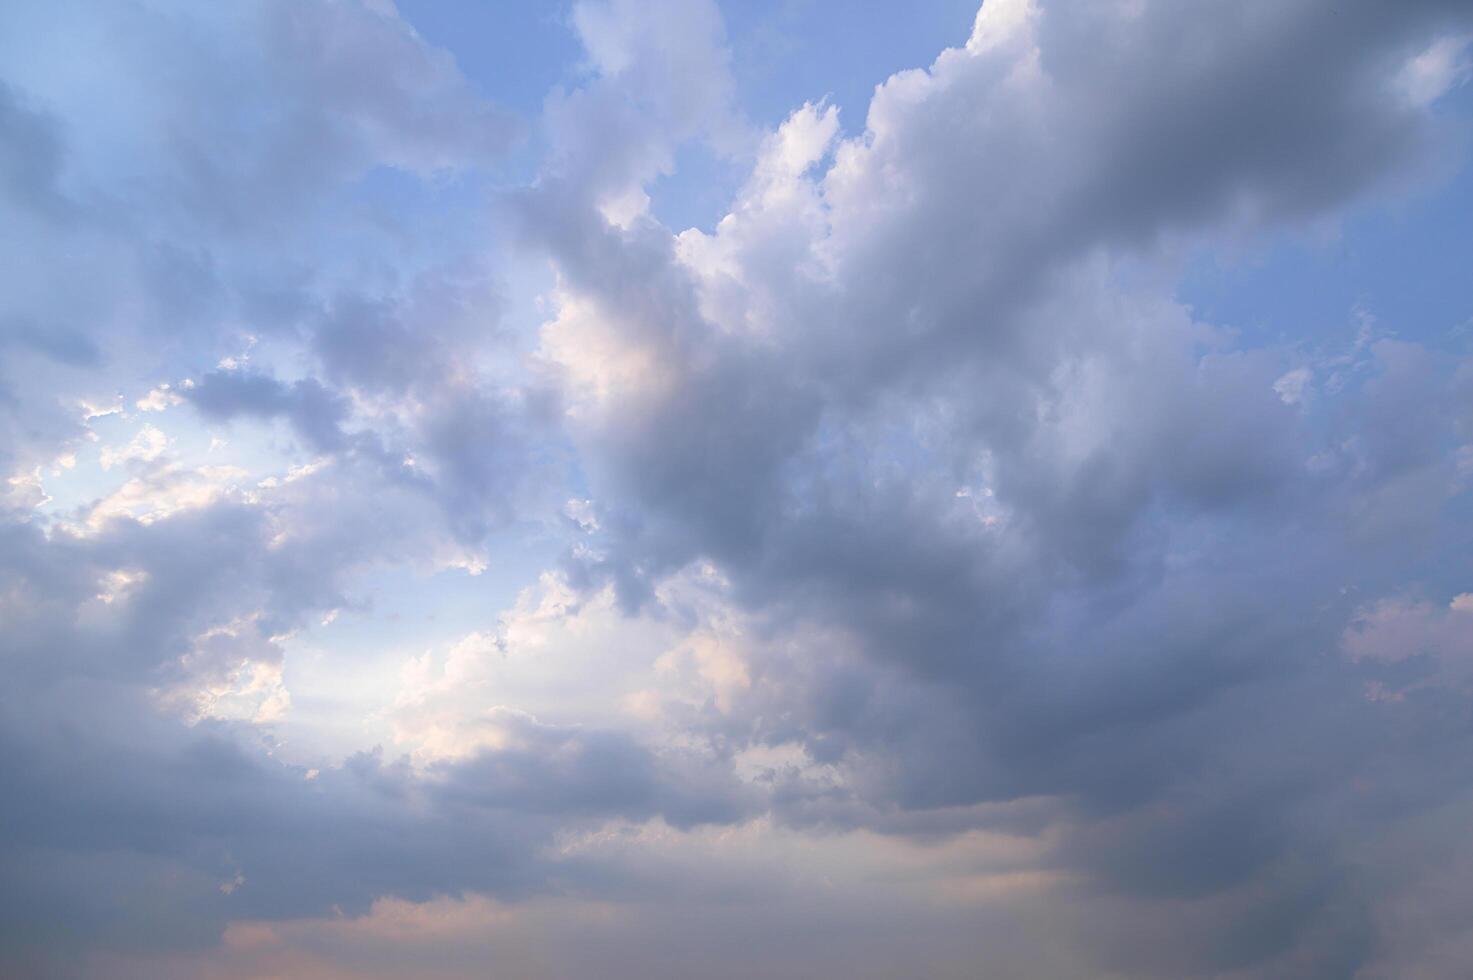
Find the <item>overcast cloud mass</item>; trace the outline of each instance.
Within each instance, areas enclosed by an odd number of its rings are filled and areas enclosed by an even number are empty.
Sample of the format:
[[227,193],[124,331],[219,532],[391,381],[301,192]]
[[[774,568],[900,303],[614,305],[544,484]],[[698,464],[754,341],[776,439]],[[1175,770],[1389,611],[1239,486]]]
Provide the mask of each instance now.
[[1473,45],[1469,0],[1020,0],[884,2],[620,0],[485,5],[424,0],[10,0],[0,17],[0,975],[18,978],[713,978],[1080,980],[1087,978],[1465,978],[1473,974]]

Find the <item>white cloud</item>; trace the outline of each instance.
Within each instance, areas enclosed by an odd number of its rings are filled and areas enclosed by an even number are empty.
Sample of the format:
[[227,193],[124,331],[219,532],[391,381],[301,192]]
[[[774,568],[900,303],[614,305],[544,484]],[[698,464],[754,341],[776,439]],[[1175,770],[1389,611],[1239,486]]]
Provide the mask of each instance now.
[[1274,389],[1285,404],[1293,405],[1300,404],[1304,399],[1313,375],[1308,368],[1296,368],[1280,376],[1274,383]]
[[87,526],[95,531],[114,518],[127,517],[149,524],[183,511],[203,509],[223,498],[242,494],[241,485],[248,475],[244,469],[232,466],[206,466],[191,468],[169,463],[162,467],[131,478],[91,507],[86,516]]
[[153,388],[144,396],[135,402],[135,407],[139,410],[145,412],[162,412],[182,403],[183,399],[171,390],[171,386],[165,383]]
[[1437,100],[1453,88],[1465,83],[1473,72],[1473,63],[1468,56],[1469,36],[1464,36],[1440,37],[1404,66],[1397,80],[1402,93],[1414,105],[1425,106]]
[[169,439],[162,431],[151,425],[146,425],[134,435],[131,441],[122,446],[104,446],[100,451],[99,462],[104,471],[129,462],[150,462],[157,459],[165,453],[169,445]]

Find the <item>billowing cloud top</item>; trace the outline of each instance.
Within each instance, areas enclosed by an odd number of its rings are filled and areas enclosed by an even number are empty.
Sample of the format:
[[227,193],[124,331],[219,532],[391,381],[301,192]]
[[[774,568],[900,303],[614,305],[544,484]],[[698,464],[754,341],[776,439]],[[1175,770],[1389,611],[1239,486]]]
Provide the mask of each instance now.
[[[536,13],[374,0],[64,2],[5,4],[0,22],[0,966],[5,977],[1453,978],[1473,975],[1473,725],[1473,307],[1469,90],[1473,8],[1464,0],[989,0],[972,14],[679,0],[586,0]],[[840,105],[806,80],[826,70],[836,91],[874,88],[867,105]],[[898,71],[915,39],[940,23],[926,65]]]

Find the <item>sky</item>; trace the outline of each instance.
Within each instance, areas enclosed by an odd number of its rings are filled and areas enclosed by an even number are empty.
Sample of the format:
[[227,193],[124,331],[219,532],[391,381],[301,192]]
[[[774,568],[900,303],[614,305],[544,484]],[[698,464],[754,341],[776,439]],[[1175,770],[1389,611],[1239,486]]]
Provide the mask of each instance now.
[[1473,78],[1473,4],[1465,0],[851,0],[460,2],[456,0],[14,0],[0,7],[0,969],[14,978],[398,980],[1329,978],[1435,980],[1473,974]]

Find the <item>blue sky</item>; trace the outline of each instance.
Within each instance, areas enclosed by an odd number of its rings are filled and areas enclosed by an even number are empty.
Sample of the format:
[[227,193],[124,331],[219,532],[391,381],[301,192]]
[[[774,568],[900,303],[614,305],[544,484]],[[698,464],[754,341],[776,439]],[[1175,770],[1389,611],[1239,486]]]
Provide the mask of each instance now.
[[1473,685],[1473,10],[1462,0],[832,2],[265,0],[218,6],[169,1],[11,3],[0,16],[0,974],[19,977],[734,978],[1465,977],[1472,961],[1468,697]]

